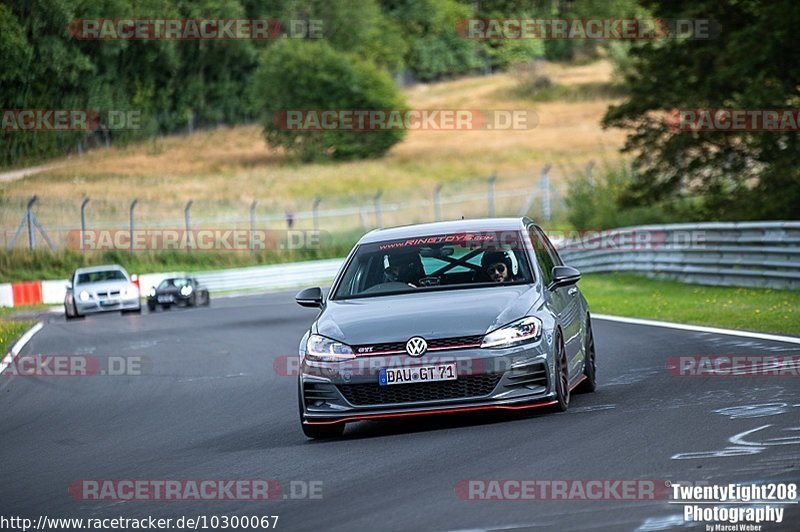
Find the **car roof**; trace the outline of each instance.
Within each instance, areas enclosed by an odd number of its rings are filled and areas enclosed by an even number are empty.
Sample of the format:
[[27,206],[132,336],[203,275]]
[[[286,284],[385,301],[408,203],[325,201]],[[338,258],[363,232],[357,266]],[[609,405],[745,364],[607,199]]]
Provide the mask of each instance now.
[[512,218],[496,218],[468,219],[418,224],[373,230],[362,237],[358,243],[362,244],[386,241],[405,238],[411,238],[442,234],[469,232],[510,231],[518,231],[523,229],[527,223],[531,223],[530,219],[519,217]]
[[91,273],[105,271],[114,270],[126,271],[122,266],[118,265],[105,265],[101,266],[84,267],[76,269],[75,273],[81,274],[82,273]]

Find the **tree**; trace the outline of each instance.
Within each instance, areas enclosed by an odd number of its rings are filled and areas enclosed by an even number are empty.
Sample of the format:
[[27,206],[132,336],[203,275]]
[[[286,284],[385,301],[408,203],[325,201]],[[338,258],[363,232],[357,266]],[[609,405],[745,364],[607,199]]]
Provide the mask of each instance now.
[[322,158],[343,159],[366,158],[381,155],[404,137],[403,129],[387,129],[375,131],[300,129],[287,128],[281,118],[288,111],[317,112],[327,110],[404,110],[406,105],[389,76],[371,63],[351,54],[336,52],[326,41],[306,41],[285,39],[268,48],[256,73],[253,86],[253,100],[260,102],[260,108],[265,114],[264,131],[268,144],[282,147],[305,162]]
[[676,0],[668,3],[648,0],[642,2],[659,19],[712,19],[720,26],[719,36],[709,39],[668,39],[635,45],[630,52],[635,67],[625,80],[630,95],[622,104],[610,107],[604,119],[604,126],[631,129],[624,149],[635,154],[636,177],[621,201],[626,205],[646,205],[669,198],[694,196],[701,198],[705,217],[709,219],[764,218],[796,218],[800,201],[800,137],[797,132],[757,131],[718,132],[682,131],[671,128],[664,115],[678,109],[797,109],[800,105],[800,42],[795,35],[800,19],[800,9],[794,0],[756,1]]

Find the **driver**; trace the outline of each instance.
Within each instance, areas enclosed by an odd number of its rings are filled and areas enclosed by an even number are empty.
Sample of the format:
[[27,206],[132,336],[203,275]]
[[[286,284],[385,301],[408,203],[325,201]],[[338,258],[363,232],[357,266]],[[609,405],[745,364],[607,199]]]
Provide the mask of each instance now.
[[509,282],[516,280],[513,271],[513,263],[507,252],[499,251],[486,251],[481,258],[481,264],[484,271],[491,280],[497,283]]
[[413,287],[419,287],[419,281],[424,275],[424,271],[419,254],[415,251],[400,251],[388,254],[389,267],[384,270],[384,282],[399,282],[407,284]]

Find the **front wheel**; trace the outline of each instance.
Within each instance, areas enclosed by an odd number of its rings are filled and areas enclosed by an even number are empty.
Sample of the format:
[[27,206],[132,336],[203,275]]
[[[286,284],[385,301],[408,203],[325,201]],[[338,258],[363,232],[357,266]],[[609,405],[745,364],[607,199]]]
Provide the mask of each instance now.
[[556,403],[553,407],[554,411],[559,412],[563,412],[567,410],[569,406],[570,396],[568,367],[565,347],[561,336],[559,333],[556,337],[555,370],[555,381]]
[[596,380],[596,352],[590,321],[587,325],[587,336],[585,348],[584,379],[576,389],[576,393],[590,393],[595,391],[597,387]]

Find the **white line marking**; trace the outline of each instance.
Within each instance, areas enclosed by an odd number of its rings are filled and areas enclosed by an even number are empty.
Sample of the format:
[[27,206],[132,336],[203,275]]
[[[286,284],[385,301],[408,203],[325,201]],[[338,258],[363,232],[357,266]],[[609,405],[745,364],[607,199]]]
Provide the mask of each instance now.
[[37,332],[43,328],[43,322],[37,322],[34,326],[25,333],[23,335],[14,345],[9,352],[0,363],[0,373],[1,375],[14,359]]
[[785,336],[766,333],[752,332],[720,328],[701,326],[645,319],[625,317],[592,313],[590,317],[604,320],[632,324],[676,329],[690,331],[752,338],[796,344],[800,345],[800,337]]

